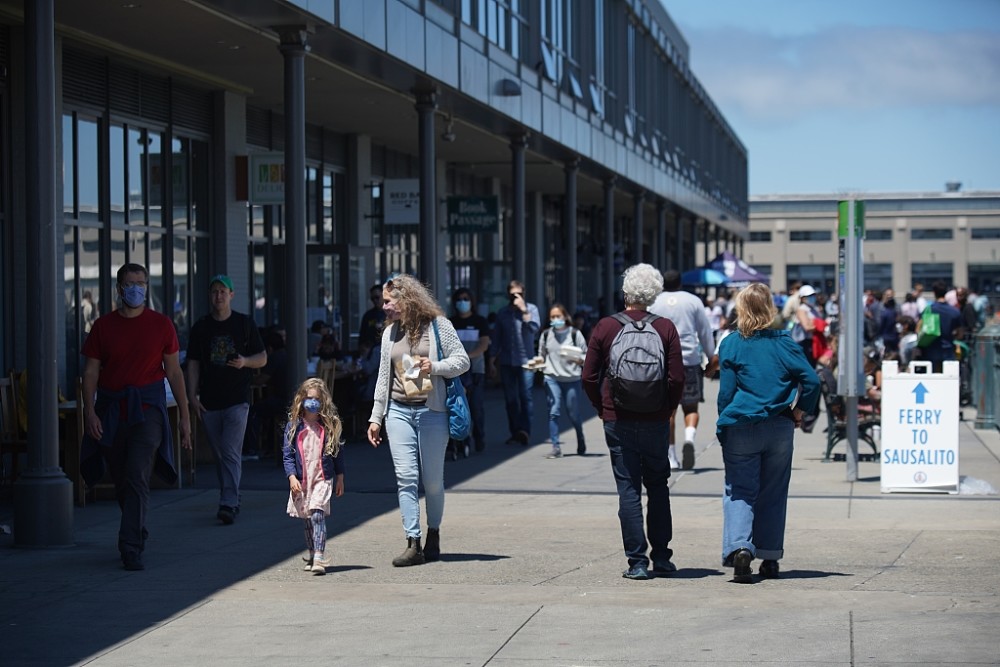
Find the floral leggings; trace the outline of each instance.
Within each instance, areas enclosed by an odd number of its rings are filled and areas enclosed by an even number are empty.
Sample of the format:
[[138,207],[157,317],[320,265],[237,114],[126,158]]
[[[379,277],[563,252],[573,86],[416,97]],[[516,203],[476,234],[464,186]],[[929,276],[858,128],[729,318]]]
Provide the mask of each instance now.
[[324,510],[312,510],[310,518],[304,519],[304,534],[306,546],[308,551],[318,553],[324,553],[327,536]]

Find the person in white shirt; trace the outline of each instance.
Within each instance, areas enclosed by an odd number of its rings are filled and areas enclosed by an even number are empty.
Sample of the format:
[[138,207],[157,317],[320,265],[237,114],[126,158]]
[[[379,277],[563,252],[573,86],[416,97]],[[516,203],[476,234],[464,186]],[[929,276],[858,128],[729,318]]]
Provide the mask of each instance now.
[[711,355],[715,348],[713,331],[700,298],[681,289],[681,274],[673,269],[664,273],[664,290],[649,308],[649,312],[670,319],[676,328],[680,338],[683,363],[685,368],[685,385],[680,404],[684,414],[684,442],[680,464],[676,455],[675,414],[671,414],[668,455],[672,469],[693,469],[695,461],[695,441],[699,418],[699,403],[704,401],[702,364],[704,356]]

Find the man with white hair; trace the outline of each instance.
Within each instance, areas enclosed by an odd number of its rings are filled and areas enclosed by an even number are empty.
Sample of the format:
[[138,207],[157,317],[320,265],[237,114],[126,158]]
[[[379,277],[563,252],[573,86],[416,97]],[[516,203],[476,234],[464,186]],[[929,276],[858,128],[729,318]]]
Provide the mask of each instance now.
[[[623,285],[625,310],[600,320],[592,331],[582,374],[583,388],[604,424],[605,436],[619,497],[619,513],[624,549],[629,563],[622,577],[639,580],[649,579],[652,559],[652,575],[666,575],[677,570],[671,560],[672,523],[668,482],[671,468],[667,454],[669,420],[679,404],[684,380],[680,341],[676,328],[669,320],[646,312],[663,288],[662,274],[650,264],[636,264],[625,271]],[[622,368],[633,361],[652,371],[651,380],[634,395],[627,388],[627,382],[636,382]],[[629,355],[652,349],[659,351],[660,359],[649,359],[643,364]],[[647,493],[648,539],[644,528],[641,492],[644,485]],[[627,334],[628,344],[622,341]]]

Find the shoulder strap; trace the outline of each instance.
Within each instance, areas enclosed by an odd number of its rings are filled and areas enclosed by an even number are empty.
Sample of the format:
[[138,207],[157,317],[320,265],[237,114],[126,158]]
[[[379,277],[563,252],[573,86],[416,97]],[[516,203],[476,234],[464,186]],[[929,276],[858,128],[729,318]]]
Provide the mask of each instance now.
[[611,317],[617,321],[622,324],[623,327],[635,321],[630,318],[630,317],[625,315],[621,312],[612,315]]

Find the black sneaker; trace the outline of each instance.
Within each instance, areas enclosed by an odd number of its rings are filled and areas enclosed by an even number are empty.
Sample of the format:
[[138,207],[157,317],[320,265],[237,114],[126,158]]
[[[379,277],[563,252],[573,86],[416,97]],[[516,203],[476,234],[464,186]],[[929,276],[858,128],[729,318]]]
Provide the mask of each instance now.
[[693,469],[695,464],[695,450],[693,442],[688,441],[684,443],[682,450],[682,469],[687,470]]
[[227,506],[220,506],[216,516],[224,525],[230,525],[234,523],[238,510]]
[[737,583],[752,583],[752,572],[751,563],[754,557],[748,549],[742,548],[732,554],[732,559],[734,570],[733,582]]
[[779,578],[779,563],[775,560],[764,560],[759,569],[759,573],[763,579],[775,579]]
[[584,443],[579,443],[577,449],[577,455],[580,456],[585,456],[586,454],[586,447]]
[[140,553],[134,552],[126,552],[122,554],[122,560],[124,569],[128,571],[139,571],[144,570],[144,564]]
[[677,567],[669,560],[659,562],[654,562],[653,567],[651,572],[653,576],[659,577],[660,576],[667,576],[677,571]]

